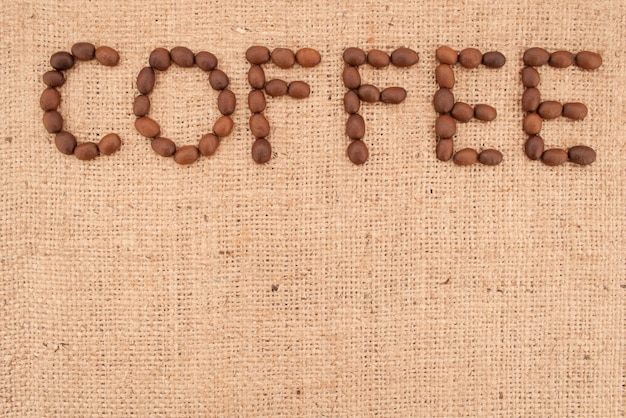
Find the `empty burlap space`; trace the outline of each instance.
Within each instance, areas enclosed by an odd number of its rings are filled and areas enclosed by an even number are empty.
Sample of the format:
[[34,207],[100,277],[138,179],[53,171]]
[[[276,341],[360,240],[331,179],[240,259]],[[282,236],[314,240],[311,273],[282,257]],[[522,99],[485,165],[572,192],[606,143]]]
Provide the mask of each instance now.
[[[116,2],[73,0],[62,2],[4,1],[0,20],[0,413],[5,416],[146,416],[623,417],[626,409],[626,183],[625,179],[626,5],[620,1],[537,1],[225,2],[184,1]],[[179,46],[215,53],[237,99],[233,132],[222,140],[216,154],[184,167],[158,155],[135,129],[132,108],[138,74],[154,48]],[[536,46],[549,50],[596,51],[604,61],[598,70],[539,68],[543,99],[586,103],[590,113],[583,121],[547,120],[541,132],[547,147],[592,146],[598,155],[594,164],[551,167],[525,157],[520,73],[524,50]],[[496,148],[505,156],[501,165],[461,167],[435,159],[435,50],[439,45],[503,52],[507,61],[501,69],[456,70],[455,98],[472,104],[485,103],[498,109],[495,121],[458,124],[455,147]],[[270,98],[265,114],[271,125],[272,159],[258,166],[249,155],[254,139],[248,127],[246,48],[253,46],[318,49],[323,59],[317,67],[283,70],[267,64],[266,77],[306,81],[311,87],[310,98]],[[403,45],[420,53],[420,63],[409,68],[361,69],[364,83],[405,87],[408,97],[400,104],[363,104],[369,160],[359,167],[347,160],[342,53],[349,46],[390,52]],[[39,98],[51,55],[82,41],[116,48],[121,58],[116,68],[83,61],[67,72],[60,111],[79,142],[94,141],[113,131],[124,141],[120,151],[85,162],[60,153],[43,125]],[[177,146],[196,145],[219,116],[216,96],[201,69],[173,67],[157,75],[150,114]]]

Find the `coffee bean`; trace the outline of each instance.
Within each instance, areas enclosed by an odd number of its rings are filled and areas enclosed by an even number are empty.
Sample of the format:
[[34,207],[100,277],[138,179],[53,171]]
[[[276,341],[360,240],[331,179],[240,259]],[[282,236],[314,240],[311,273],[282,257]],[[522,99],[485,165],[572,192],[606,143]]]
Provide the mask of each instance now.
[[225,89],[229,84],[229,79],[227,75],[222,71],[218,69],[215,69],[210,72],[209,77],[209,82],[211,86],[214,90],[219,91]]
[[483,165],[492,166],[498,165],[502,162],[503,156],[501,152],[497,150],[493,149],[486,149],[481,152],[478,157],[479,162],[483,164]]
[[151,103],[149,97],[142,95],[138,95],[134,100],[133,107],[133,111],[134,115],[139,117],[147,115],[149,112]]
[[173,48],[170,52],[171,61],[181,67],[191,67],[194,65],[195,59],[193,52],[189,48],[178,46]]
[[380,101],[384,103],[398,104],[402,102],[406,99],[407,93],[405,89],[400,87],[389,87],[382,90],[380,94]]
[[370,50],[367,54],[367,60],[368,64],[376,68],[384,68],[388,66],[390,62],[390,58],[388,54],[383,51],[374,49],[375,50]]
[[574,62],[574,56],[571,52],[567,51],[556,51],[551,54],[548,63],[551,66],[557,68],[565,68],[571,66]]
[[436,57],[439,62],[443,64],[453,65],[457,63],[458,59],[458,52],[453,49],[447,46],[440,46],[436,51]]
[[98,156],[99,154],[98,146],[92,142],[88,142],[77,145],[74,150],[74,154],[77,159],[86,161],[87,160],[91,160]]
[[367,146],[363,142],[359,140],[355,140],[348,146],[347,153],[348,157],[353,164],[358,165],[362,165],[368,160],[369,156],[369,152]]
[[358,48],[352,47],[348,47],[350,48],[345,49],[343,55],[343,59],[346,64],[353,66],[359,66],[365,64],[367,57],[364,51]]
[[174,154],[174,158],[175,162],[181,165],[188,165],[194,163],[199,157],[199,152],[198,148],[192,145],[186,145],[188,146],[183,146],[178,149]]
[[439,113],[443,114],[451,111],[455,103],[454,100],[454,96],[450,89],[441,88],[435,92],[433,101],[435,110]]
[[370,84],[363,84],[358,88],[357,93],[362,101],[370,103],[374,103],[380,100],[380,92],[378,88]]
[[164,157],[171,157],[176,151],[176,146],[174,142],[167,138],[157,137],[151,141],[151,146],[154,151],[158,154]]
[[590,164],[595,161],[596,157],[596,152],[591,148],[587,146],[574,146],[568,150],[568,157],[571,162],[581,165],[586,165]]
[[494,107],[484,104],[477,104],[474,108],[474,117],[479,120],[484,121],[491,121],[495,119],[497,115],[497,111]]
[[224,89],[219,93],[217,101],[218,109],[223,115],[229,115],[233,113],[235,109],[236,105],[236,98],[233,92],[227,89]]
[[409,67],[413,65],[418,63],[419,59],[418,53],[408,48],[403,47],[399,48],[392,52],[391,57],[391,63],[398,67]]
[[267,162],[270,160],[272,151],[271,152],[271,147],[270,143],[266,140],[262,138],[256,140],[253,144],[251,152],[253,160],[258,164],[262,164]]
[[158,123],[152,119],[146,116],[138,118],[135,122],[135,127],[138,132],[142,135],[148,138],[153,138],[158,136],[160,132],[160,127]]
[[253,46],[248,48],[245,54],[247,61],[253,64],[262,64],[267,63],[270,59],[270,52],[268,48],[264,46]]
[[540,76],[537,70],[531,66],[527,66],[529,67],[524,67],[521,71],[522,83],[524,87],[537,87],[540,81]]
[[45,88],[40,97],[40,105],[42,110],[46,111],[51,110],[55,110],[59,107],[61,99],[60,93],[56,89],[52,88]]
[[347,113],[352,114],[359,112],[361,102],[359,97],[354,91],[350,90],[350,91],[346,92],[344,96],[344,108]]
[[55,110],[51,110],[45,112],[43,116],[43,124],[46,130],[50,133],[56,133],[62,130],[63,126],[63,119],[61,115]]
[[505,65],[506,60],[505,56],[501,53],[497,51],[491,51],[484,54],[482,58],[482,62],[486,67],[493,68],[499,68]]
[[266,106],[266,102],[265,95],[262,90],[254,90],[249,93],[248,98],[248,107],[252,113],[260,113],[264,110]]
[[252,65],[248,71],[248,79],[250,86],[256,89],[260,89],[264,88],[265,84],[265,74],[263,68],[259,65]]
[[288,90],[287,94],[291,97],[298,99],[302,99],[310,96],[310,86],[306,83],[302,81],[294,81],[288,84]]
[[70,133],[66,131],[61,131],[56,134],[55,139],[55,144],[58,150],[62,153],[68,155],[72,155],[77,144],[76,138]]
[[465,68],[472,69],[478,67],[482,62],[482,53],[478,49],[472,48],[466,48],[459,53],[459,63]]
[[219,145],[219,139],[216,135],[212,134],[207,134],[202,136],[201,140],[199,142],[198,149],[201,155],[205,156],[209,156],[213,155],[216,151]]
[[602,64],[602,57],[598,54],[593,52],[587,51],[583,51],[576,54],[575,60],[576,64],[581,68],[590,70],[599,68]]
[[542,48],[534,47],[525,51],[523,55],[523,61],[526,65],[535,66],[541,66],[548,63],[550,56],[549,52]]
[[539,90],[536,88],[527,88],[524,92],[522,96],[522,110],[526,112],[536,111],[541,101],[541,96]]
[[439,140],[436,147],[436,156],[438,160],[443,161],[449,161],[452,157],[454,153],[454,143],[452,139],[448,138],[444,138]]
[[451,116],[447,115],[441,115],[436,119],[435,126],[436,135],[442,138],[451,138],[455,135],[456,131],[456,122]]
[[110,47],[106,46],[99,46],[95,51],[95,59],[101,64],[105,66],[115,66],[118,64],[120,57],[117,51]]
[[204,71],[212,71],[217,67],[218,63],[217,57],[213,54],[207,51],[200,51],[195,56],[195,61],[196,65]]
[[98,144],[98,149],[101,155],[110,155],[114,153],[121,148],[122,142],[119,136],[114,133],[110,133],[101,138],[100,142]]
[[525,144],[525,152],[528,158],[532,160],[537,160],[541,158],[544,151],[544,142],[541,136],[534,135],[529,137]]
[[274,97],[278,97],[287,94],[288,90],[288,84],[284,80],[278,79],[272,79],[266,83],[265,90],[268,95]]
[[84,61],[88,61],[93,59],[95,54],[95,47],[93,44],[85,42],[81,42],[73,45],[71,49],[71,53],[75,59]]
[[296,52],[296,62],[303,67],[313,67],[319,64],[321,60],[321,56],[318,51],[310,48],[302,48]]
[[538,106],[537,113],[544,119],[549,120],[554,119],[562,115],[563,107],[560,102],[554,101],[544,101]]
[[55,70],[51,70],[43,74],[43,82],[50,87],[58,87],[62,86],[65,82],[65,78],[62,72]]
[[73,66],[74,62],[74,57],[69,53],[64,51],[60,51],[53,54],[50,59],[50,63],[53,68],[60,71],[67,70]]
[[293,67],[295,63],[295,55],[293,51],[289,49],[285,48],[275,48],[271,54],[271,59],[274,64],[281,68],[286,69]]
[[538,114],[534,113],[529,113],[531,114],[526,115],[523,121],[523,127],[524,131],[530,135],[534,135],[540,132],[542,127],[542,119]]
[[564,163],[568,160],[568,154],[565,150],[559,149],[547,149],[542,155],[542,160],[546,165],[551,166],[556,166],[560,165]]
[[460,122],[466,123],[471,120],[474,115],[474,110],[469,104],[462,102],[456,102],[453,107],[451,111],[451,116]]
[[357,114],[351,114],[348,119],[346,123],[346,134],[349,138],[354,140],[363,138],[365,134],[365,124],[364,120],[361,115]]
[[587,115],[588,111],[587,107],[583,103],[575,102],[570,103],[566,103],[563,105],[562,114],[565,117],[575,120],[580,120],[584,119]]
[[219,117],[213,126],[213,133],[221,138],[227,136],[231,133],[234,126],[234,122],[230,116],[226,115]]
[[455,77],[454,72],[450,65],[446,64],[439,64],[435,69],[435,73],[436,81],[439,86],[443,88],[452,89],[455,83]]
[[343,71],[342,77],[345,87],[349,89],[356,89],[360,86],[361,82],[361,78],[358,69],[355,67],[350,66],[346,66]]
[[453,162],[457,165],[462,166],[466,166],[471,165],[477,162],[478,158],[478,153],[473,149],[469,148],[465,148],[456,152],[453,158]]
[[170,53],[167,49],[163,48],[156,48],[150,53],[149,60],[149,64],[151,67],[160,71],[164,71],[168,69],[171,64],[171,60]]
[[249,122],[250,129],[252,134],[257,138],[264,138],[268,136],[270,132],[270,126],[268,121],[265,116],[259,113],[260,114],[254,114],[250,117]]
[[146,95],[151,93],[154,87],[155,83],[155,75],[154,70],[150,67],[145,67],[138,73],[136,85],[140,93]]

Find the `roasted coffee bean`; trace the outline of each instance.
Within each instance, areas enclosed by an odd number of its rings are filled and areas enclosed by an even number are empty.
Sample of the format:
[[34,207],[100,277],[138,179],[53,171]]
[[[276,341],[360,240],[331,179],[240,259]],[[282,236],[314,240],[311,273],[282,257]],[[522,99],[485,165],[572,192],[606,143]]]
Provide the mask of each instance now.
[[224,115],[229,115],[233,113],[235,109],[236,105],[236,98],[233,92],[227,89],[224,89],[219,93],[217,101],[218,106],[218,110]]
[[484,121],[491,121],[495,119],[497,115],[497,111],[494,107],[484,104],[477,104],[474,108],[474,117],[479,120]]
[[602,64],[602,57],[598,54],[593,52],[587,51],[583,51],[576,54],[575,60],[576,64],[581,68],[590,70],[599,68]]
[[71,53],[75,59],[84,61],[88,61],[94,59],[95,51],[95,47],[93,44],[85,42],[81,42],[73,45],[71,49]]
[[349,138],[354,140],[363,138],[365,134],[365,124],[364,120],[361,115],[357,114],[351,114],[348,119],[346,123],[346,134]]
[[50,59],[50,63],[53,68],[60,71],[67,70],[73,66],[74,62],[74,57],[69,53],[64,51],[60,51],[53,54]]
[[525,144],[525,152],[528,158],[532,160],[537,160],[541,158],[544,151],[544,141],[541,136],[534,135],[529,137]]
[[272,152],[270,143],[266,139],[260,138],[253,143],[251,152],[253,160],[258,164],[262,164],[267,162],[270,160]]
[[571,162],[581,165],[586,165],[590,164],[595,161],[596,157],[596,152],[591,148],[587,146],[574,146],[568,150],[568,157]]
[[174,154],[174,158],[175,162],[181,165],[188,165],[194,163],[200,157],[199,151],[197,147],[192,145],[186,145],[188,146],[183,146],[178,149]]
[[571,103],[566,103],[563,105],[562,114],[565,117],[575,120],[582,120],[587,116],[588,110],[585,104],[577,102],[573,102]]
[[219,117],[213,126],[213,133],[221,138],[228,136],[231,132],[234,126],[234,122],[230,116],[226,115]]
[[55,144],[58,150],[62,153],[68,155],[72,155],[77,144],[76,138],[70,133],[66,131],[61,131],[56,134],[55,139]]
[[455,82],[455,77],[454,72],[450,65],[446,64],[439,64],[435,69],[435,75],[437,84],[442,88],[453,89]]
[[293,67],[295,63],[295,55],[293,51],[289,49],[285,48],[275,48],[271,54],[271,59],[274,64],[281,68],[286,69]]
[[444,138],[439,140],[436,147],[436,156],[438,160],[443,161],[449,161],[452,157],[454,153],[454,143],[452,139],[448,138]]
[[533,66],[529,66],[523,68],[521,72],[522,83],[524,87],[538,87],[540,80],[540,76],[537,70]]
[[256,89],[260,89],[264,88],[265,84],[265,74],[263,68],[259,65],[252,65],[248,72],[248,79],[250,86]]
[[173,48],[170,52],[171,61],[181,67],[191,67],[194,65],[195,59],[193,52],[189,48],[178,46]]
[[368,160],[369,156],[369,152],[367,146],[363,142],[359,140],[355,140],[348,146],[347,153],[348,157],[353,164],[358,165],[362,165]]
[[151,106],[150,99],[146,96],[140,95],[135,98],[133,105],[133,111],[134,115],[139,117],[144,116],[148,114]]
[[434,107],[437,112],[442,114],[450,112],[454,106],[454,96],[450,89],[441,88],[435,92],[433,101]]
[[196,65],[204,71],[212,71],[217,67],[218,63],[217,57],[213,54],[207,51],[200,51],[195,56],[195,61]]
[[346,92],[344,96],[344,108],[347,113],[352,114],[359,112],[361,102],[359,97],[354,91],[350,90],[350,91]]
[[138,132],[144,136],[148,138],[153,138],[158,136],[160,132],[160,127],[158,123],[152,119],[146,116],[138,118],[135,122],[135,127]]
[[268,95],[274,97],[278,97],[287,94],[288,90],[288,84],[284,80],[278,79],[272,79],[266,83],[265,90]]
[[366,53],[362,49],[351,47],[344,50],[343,57],[344,62],[349,65],[354,66],[359,66],[365,64],[367,57]]
[[225,89],[229,84],[229,79],[227,75],[222,71],[218,69],[215,69],[210,72],[209,77],[209,83],[213,89],[219,91]]
[[471,165],[477,162],[478,158],[478,153],[473,149],[469,148],[465,148],[458,151],[454,154],[453,161],[456,165],[462,166],[466,166]]
[[174,142],[167,138],[159,137],[151,140],[151,146],[154,151],[158,154],[164,157],[171,157],[176,151],[176,146]]
[[568,154],[565,150],[559,149],[547,149],[542,155],[542,160],[546,165],[551,166],[556,166],[560,165],[564,163],[568,160]]
[[541,96],[539,90],[536,88],[527,88],[524,92],[522,96],[522,110],[526,112],[536,111],[541,101]]
[[374,49],[367,52],[367,60],[368,64],[376,68],[384,68],[388,66],[390,62],[390,58],[388,54],[380,50]]
[[474,110],[469,104],[462,102],[456,102],[453,107],[451,111],[451,116],[460,122],[466,123],[470,121],[474,115]]
[[541,66],[547,64],[549,60],[550,56],[549,52],[542,48],[535,47],[529,49],[524,52],[523,57],[523,61],[526,65],[535,66]]
[[542,127],[542,119],[538,114],[534,113],[529,113],[531,114],[526,115],[523,121],[523,127],[524,131],[530,135],[534,135],[540,132]]
[[205,156],[209,156],[213,155],[216,151],[219,145],[219,139],[216,135],[212,134],[207,134],[202,136],[201,140],[199,142],[198,149],[201,155]]
[[42,93],[40,97],[40,105],[42,110],[46,111],[51,110],[55,110],[59,107],[61,99],[60,93],[56,89],[52,88],[46,88]]
[[120,57],[117,51],[107,46],[99,46],[95,51],[95,59],[101,64],[107,66],[115,66],[118,64]]
[[62,86],[65,82],[65,78],[62,72],[55,70],[51,70],[43,74],[43,82],[50,87],[58,87]]
[[362,101],[372,103],[379,101],[380,97],[380,92],[378,88],[370,84],[363,84],[358,88],[357,93]]
[[345,87],[349,89],[356,89],[360,86],[361,82],[361,78],[358,69],[355,67],[350,66],[346,66],[343,71],[342,77]]
[[497,51],[491,51],[484,54],[482,58],[482,62],[486,67],[493,68],[499,68],[505,65],[506,60],[505,56],[501,53]]
[[268,48],[264,46],[253,46],[248,48],[245,54],[247,61],[253,64],[258,64],[258,65],[266,63],[270,60],[270,52]]
[[406,99],[407,93],[405,89],[400,87],[389,87],[382,90],[380,94],[380,101],[384,103],[398,104],[402,102]]
[[151,67],[160,71],[164,71],[168,69],[171,64],[171,60],[170,53],[167,49],[163,48],[156,48],[150,53],[149,60],[149,64]]
[[296,62],[303,67],[313,67],[319,64],[321,60],[321,56],[319,52],[313,49],[309,48],[302,48],[296,52]]
[[554,101],[544,101],[538,106],[537,112],[542,118],[547,120],[554,119],[562,115],[563,107],[560,102]]
[[155,75],[154,71],[152,67],[145,67],[138,73],[136,85],[140,93],[147,95],[151,93],[154,87],[155,83]]
[[74,154],[77,159],[86,161],[87,160],[91,160],[99,155],[99,151],[98,147],[95,143],[91,142],[88,142],[77,145],[74,150]]
[[287,94],[291,97],[298,99],[302,99],[310,96],[310,86],[306,83],[302,81],[294,81],[290,83],[289,82]]
[[479,162],[484,165],[493,166],[500,164],[502,162],[503,156],[501,152],[497,150],[493,149],[486,149],[481,152],[478,157]]
[[447,46],[440,46],[436,51],[436,57],[439,62],[443,64],[453,65],[457,63],[458,59],[458,52],[453,49]]
[[263,112],[266,106],[266,102],[265,95],[262,90],[254,90],[249,93],[248,98],[248,104],[249,108],[252,113],[258,113]]
[[259,113],[260,114],[254,114],[250,117],[249,122],[250,129],[252,134],[257,138],[264,138],[268,136],[270,132],[270,126],[268,121],[265,116]]
[[574,56],[571,52],[567,51],[556,51],[551,54],[548,63],[550,66],[558,68],[565,68],[571,66],[574,62]]
[[98,149],[101,155],[110,155],[114,153],[121,148],[122,142],[119,136],[114,133],[110,133],[101,138],[98,144]]
[[436,135],[443,139],[448,138],[452,138],[456,133],[456,122],[451,116],[447,115],[441,115],[436,119],[435,126]]
[[43,116],[43,124],[46,130],[50,133],[56,133],[62,130],[63,126],[63,119],[61,115],[55,110],[51,110],[45,112]]
[[402,47],[392,52],[391,57],[391,63],[397,67],[408,67],[418,63],[419,59],[418,53],[408,48]]
[[459,57],[458,59],[460,64],[465,68],[472,69],[478,67],[482,62],[482,53],[478,49],[472,48],[466,48],[459,53]]

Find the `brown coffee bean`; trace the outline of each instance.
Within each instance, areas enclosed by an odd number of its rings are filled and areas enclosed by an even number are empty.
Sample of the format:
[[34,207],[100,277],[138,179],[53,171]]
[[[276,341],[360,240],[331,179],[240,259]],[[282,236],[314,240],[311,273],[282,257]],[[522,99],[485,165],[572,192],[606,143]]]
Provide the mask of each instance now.
[[547,64],[549,60],[550,56],[549,52],[542,48],[534,47],[525,51],[523,55],[523,61],[526,65],[535,66],[541,66]]
[[540,132],[542,127],[542,119],[538,114],[534,113],[530,113],[526,115],[523,121],[523,127],[524,131],[530,135],[534,135]]
[[285,48],[277,48],[272,51],[271,55],[271,59],[274,64],[281,68],[286,69],[293,67],[295,63],[295,55],[293,51],[289,49]]
[[342,77],[345,87],[349,89],[358,89],[361,83],[361,78],[359,72],[357,68],[352,66],[346,66],[343,71]]
[[227,75],[222,71],[218,69],[213,69],[209,74],[209,83],[213,89],[219,91],[225,89],[229,84],[229,79]]
[[522,96],[522,110],[526,112],[536,111],[541,101],[541,94],[537,88],[527,88],[524,92]]
[[115,66],[118,64],[120,57],[117,51],[110,47],[106,46],[99,46],[95,51],[95,59],[101,64],[105,66]]
[[524,87],[538,87],[540,80],[540,76],[537,70],[531,66],[522,68],[521,73],[522,83]]
[[474,114],[474,110],[469,104],[462,102],[456,102],[453,107],[451,111],[452,117],[459,121],[464,123],[469,122],[473,118]]
[[436,135],[443,139],[448,138],[452,138],[456,133],[456,122],[451,116],[447,115],[441,115],[436,119],[435,126]]
[[557,68],[565,68],[571,66],[574,62],[574,56],[571,52],[567,51],[556,51],[551,54],[548,63],[551,66]]
[[157,137],[151,141],[151,146],[154,151],[158,154],[164,157],[171,157],[176,151],[176,146],[174,142],[167,138]]
[[482,52],[475,48],[466,48],[459,53],[459,57],[458,59],[460,64],[465,68],[472,69],[478,67],[482,62]]
[[541,136],[534,135],[529,137],[525,144],[525,152],[528,158],[532,160],[537,160],[541,158],[544,151],[544,141]]
[[95,51],[95,47],[93,44],[85,42],[81,42],[73,45],[71,49],[71,53],[75,59],[84,61],[88,61],[94,59]]
[[382,90],[380,94],[380,101],[384,103],[398,104],[402,102],[406,99],[407,93],[405,89],[400,87],[389,87]]
[[465,148],[456,152],[453,158],[453,162],[457,165],[462,166],[466,166],[471,165],[477,162],[478,158],[478,153],[473,149],[469,148]]
[[87,160],[91,160],[98,156],[99,154],[98,146],[92,142],[88,142],[77,145],[74,150],[74,154],[77,159],[85,161]]
[[372,66],[376,68],[384,68],[388,66],[390,62],[390,58],[388,54],[380,50],[374,49],[367,52],[367,63]]
[[408,48],[402,47],[392,52],[391,57],[391,63],[397,67],[409,67],[413,65],[418,63],[419,59],[418,53]]
[[562,115],[563,107],[560,102],[554,101],[544,101],[538,106],[537,113],[544,119],[549,120],[554,119]]
[[454,72],[450,65],[446,64],[439,64],[435,69],[435,75],[437,84],[442,88],[453,89],[455,82],[455,77]]
[[195,57],[192,51],[188,48],[179,46],[173,48],[170,52],[171,61],[181,67],[192,67],[195,61]]
[[352,114],[359,112],[361,102],[359,97],[354,91],[350,90],[350,91],[346,92],[344,96],[344,108],[347,113]]
[[234,122],[230,116],[226,115],[219,117],[213,126],[213,133],[221,138],[227,136],[231,133],[234,126]]
[[263,68],[259,65],[252,65],[248,71],[248,79],[250,86],[256,89],[260,89],[264,88],[265,84],[265,74]]
[[350,48],[345,49],[343,55],[343,59],[346,64],[353,66],[359,66],[365,64],[367,57],[366,53],[362,50],[358,48],[352,47],[348,47]]
[[43,74],[43,81],[47,86],[52,87],[58,87],[62,86],[65,82],[65,78],[62,72],[55,70],[51,70]]
[[590,70],[599,68],[602,64],[602,57],[598,54],[593,52],[587,51],[583,51],[576,54],[575,60],[576,64],[581,68]]
[[505,56],[501,53],[497,51],[491,51],[484,54],[482,58],[482,62],[486,67],[493,68],[499,68],[505,65],[506,60]]
[[160,127],[158,123],[152,119],[146,116],[138,118],[135,122],[135,127],[138,132],[142,135],[148,138],[153,138],[158,136],[160,132]]
[[147,96],[139,95],[134,100],[133,107],[133,111],[134,115],[139,117],[144,116],[148,114],[151,106],[150,100]]
[[68,155],[72,155],[77,144],[76,138],[70,133],[66,131],[61,131],[56,134],[55,139],[55,144],[58,150],[62,153]]
[[313,67],[319,64],[321,60],[321,56],[319,52],[313,49],[309,48],[302,48],[296,52],[296,62],[303,67]]
[[571,162],[581,165],[586,165],[590,164],[595,161],[596,157],[596,152],[591,148],[587,146],[574,146],[568,150],[568,157]]
[[436,147],[436,156],[438,160],[443,161],[449,161],[452,157],[454,153],[454,143],[452,139],[448,138],[444,138],[439,140]]
[[253,46],[248,48],[245,54],[247,61],[253,64],[258,64],[258,65],[266,63],[270,60],[270,52],[268,48],[264,46]]
[[155,75],[154,71],[152,67],[145,67],[138,73],[136,85],[140,93],[147,95],[151,93],[154,87],[155,83]]
[[110,133],[101,138],[98,144],[98,148],[101,155],[110,155],[114,153],[120,149],[122,142],[119,136],[114,133]]
[[501,152],[497,150],[493,149],[486,149],[481,152],[478,157],[479,162],[483,164],[483,165],[492,166],[498,165],[502,162],[503,156]]
[[451,111],[455,104],[454,97],[453,93],[449,89],[441,88],[435,92],[433,101],[435,110],[439,113],[443,114]]
[[491,121],[495,119],[497,115],[497,111],[494,107],[484,104],[477,104],[474,108],[474,117],[479,120],[484,121]]
[[254,90],[249,93],[248,98],[248,104],[249,108],[252,113],[262,113],[266,106],[266,102],[265,95],[262,90]]
[[217,57],[213,54],[207,51],[200,51],[195,56],[195,61],[196,65],[204,71],[212,71],[217,67],[218,63]]
[[188,146],[183,146],[178,149],[174,154],[174,158],[175,162],[181,165],[188,165],[194,163],[200,157],[199,151],[197,147],[192,145],[186,145]]
[[566,103],[563,105],[562,114],[565,117],[575,120],[582,120],[587,116],[588,110],[585,104],[577,102],[573,102],[571,103]]
[[368,160],[369,156],[369,152],[367,146],[363,142],[359,140],[355,140],[348,146],[347,153],[348,157],[353,164],[358,165],[362,165]]
[[436,51],[436,57],[439,62],[443,64],[453,65],[457,63],[458,59],[458,52],[453,49],[447,46],[440,46]]
[[278,79],[272,79],[266,83],[265,90],[268,95],[274,97],[278,97],[287,94],[288,90],[288,84],[284,80]]
[[43,124],[46,130],[50,133],[56,133],[62,130],[63,126],[63,119],[61,115],[55,110],[51,110],[45,112],[43,116]]
[[346,135],[351,139],[355,140],[363,138],[365,134],[365,124],[364,120],[361,115],[357,114],[351,114],[348,119],[346,123]]
[[306,83],[302,81],[294,81],[288,84],[288,90],[287,94],[291,97],[298,99],[302,99],[310,96],[310,86]]
[[222,115],[229,115],[233,113],[235,109],[236,105],[236,99],[234,93],[228,89],[224,89],[219,93],[217,101],[218,109]]
[[542,160],[546,165],[551,166],[556,166],[560,165],[564,163],[568,160],[568,154],[565,150],[559,149],[547,149],[542,155]]
[[380,92],[378,88],[370,84],[363,84],[358,88],[357,93],[362,101],[372,103],[379,101],[380,97]]
[[67,70],[73,66],[74,62],[74,57],[69,53],[64,51],[60,51],[53,54],[50,59],[50,63],[53,68],[60,71]]
[[250,129],[252,134],[257,138],[264,138],[268,136],[270,132],[270,126],[268,121],[265,116],[259,113],[260,114],[254,114],[250,117],[249,122]]
[[266,139],[260,138],[255,140],[253,144],[251,152],[253,160],[258,164],[262,164],[267,162],[270,160],[272,152],[270,143]]
[[212,134],[207,134],[202,136],[201,140],[199,142],[198,149],[201,155],[205,156],[209,156],[213,155],[216,151],[219,145],[219,139],[216,135]]
[[150,53],[149,60],[149,64],[151,67],[160,71],[164,71],[168,69],[171,64],[171,60],[170,53],[167,49],[163,48],[156,48]]
[[61,99],[60,93],[56,89],[52,88],[45,88],[40,97],[40,104],[41,108],[45,111],[50,110],[55,110],[59,107]]

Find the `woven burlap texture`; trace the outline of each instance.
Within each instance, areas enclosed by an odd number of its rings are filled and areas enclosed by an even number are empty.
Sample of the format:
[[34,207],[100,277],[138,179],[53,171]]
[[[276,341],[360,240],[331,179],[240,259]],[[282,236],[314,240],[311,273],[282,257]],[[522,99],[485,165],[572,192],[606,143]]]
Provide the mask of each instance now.
[[[107,2],[71,0],[63,2],[3,1],[0,19],[0,162],[0,412],[6,416],[241,416],[616,417],[625,415],[626,318],[625,179],[626,6],[620,1],[493,2],[476,0],[433,2],[207,2],[199,1]],[[132,111],[136,76],[154,48],[181,46],[214,52],[237,97],[234,132],[223,140],[216,154],[185,168],[153,152],[147,139],[135,132]],[[584,102],[590,110],[585,121],[549,120],[542,131],[547,147],[592,146],[599,155],[593,165],[549,167],[526,158],[523,149],[520,72],[523,52],[534,45],[552,50],[598,51],[605,61],[599,70],[540,68],[543,99]],[[455,70],[457,100],[494,105],[499,114],[495,122],[459,124],[456,147],[497,148],[505,155],[502,165],[462,167],[436,161],[433,108],[435,49],[441,45],[502,51],[508,60],[502,69]],[[403,86],[409,94],[401,105],[363,105],[370,159],[363,167],[352,166],[346,155],[342,50],[349,46],[388,51],[404,45],[419,52],[420,64],[407,69],[362,70],[363,79],[380,87]],[[248,129],[246,48],[255,44],[296,49],[307,46],[319,50],[323,60],[316,68],[281,70],[268,64],[267,76],[310,83],[311,97],[298,101],[287,97],[270,99],[266,113],[271,125],[272,160],[259,167],[249,157],[253,138]],[[67,126],[83,143],[117,131],[124,143],[118,154],[85,162],[60,154],[42,124],[39,100],[50,55],[80,41],[111,46],[122,55],[118,67],[108,68],[89,61],[68,71],[60,108]],[[196,144],[217,118],[216,96],[201,69],[174,67],[158,75],[150,114],[177,145]]]

